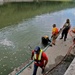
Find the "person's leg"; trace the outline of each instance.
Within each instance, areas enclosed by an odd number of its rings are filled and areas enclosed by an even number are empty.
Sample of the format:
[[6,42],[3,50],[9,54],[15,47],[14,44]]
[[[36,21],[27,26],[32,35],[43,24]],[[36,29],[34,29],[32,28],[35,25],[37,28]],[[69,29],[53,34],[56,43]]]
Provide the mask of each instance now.
[[55,36],[53,36],[52,43],[54,46],[55,44],[55,40],[56,42]]
[[52,44],[55,45],[56,39],[54,39]]
[[65,32],[62,32],[60,40],[61,39],[63,39],[64,33]]
[[67,35],[69,33],[65,33],[64,37],[64,41],[66,41]]
[[34,63],[34,66],[33,75],[36,75],[38,67],[38,65],[37,67]]
[[54,42],[54,36],[52,39],[52,45]]

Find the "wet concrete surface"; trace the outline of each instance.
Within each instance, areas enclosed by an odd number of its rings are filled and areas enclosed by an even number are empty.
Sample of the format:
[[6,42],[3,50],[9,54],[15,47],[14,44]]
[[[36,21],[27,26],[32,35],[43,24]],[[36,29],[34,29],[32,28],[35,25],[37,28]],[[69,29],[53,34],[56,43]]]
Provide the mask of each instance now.
[[62,62],[58,65],[51,71],[46,75],[64,75],[64,74],[73,60],[75,56],[71,54],[69,56],[68,54],[64,60],[62,60]]

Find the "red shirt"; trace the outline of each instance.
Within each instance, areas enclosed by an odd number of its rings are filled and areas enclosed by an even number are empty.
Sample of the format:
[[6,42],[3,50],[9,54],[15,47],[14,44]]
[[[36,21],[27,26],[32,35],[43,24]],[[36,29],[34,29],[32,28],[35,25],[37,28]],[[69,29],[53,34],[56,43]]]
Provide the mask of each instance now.
[[[42,55],[40,63],[36,63],[36,61],[34,61],[34,64],[38,65],[36,66],[40,66],[44,65],[44,61],[48,61],[48,58],[45,52],[42,52]],[[32,55],[34,55],[34,49],[32,52]],[[38,53],[37,56],[38,58]]]

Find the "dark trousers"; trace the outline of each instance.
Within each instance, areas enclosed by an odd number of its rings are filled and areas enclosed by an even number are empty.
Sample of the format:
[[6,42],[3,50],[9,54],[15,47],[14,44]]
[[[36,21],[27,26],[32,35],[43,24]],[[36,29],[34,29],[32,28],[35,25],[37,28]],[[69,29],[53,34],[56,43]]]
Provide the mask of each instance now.
[[[34,65],[33,75],[36,75],[37,73],[38,66],[35,64]],[[42,68],[44,66],[39,66]]]
[[68,32],[62,32],[61,38],[65,37],[64,38],[64,40],[66,40]]

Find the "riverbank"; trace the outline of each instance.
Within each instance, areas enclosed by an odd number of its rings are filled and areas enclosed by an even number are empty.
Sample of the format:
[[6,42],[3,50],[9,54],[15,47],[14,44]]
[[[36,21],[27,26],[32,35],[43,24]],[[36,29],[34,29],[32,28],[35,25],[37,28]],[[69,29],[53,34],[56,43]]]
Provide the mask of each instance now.
[[[73,40],[71,36],[69,34],[68,37],[66,41],[64,42],[63,38],[62,40],[59,40],[60,36],[59,36],[57,40],[56,45],[52,46],[53,47],[48,46],[46,51],[45,51],[47,55],[49,60],[45,70],[47,73],[50,69],[51,71],[46,75],[63,75],[66,71],[70,64],[74,58],[75,56],[73,55],[68,55],[69,50],[71,53],[71,51],[75,51],[75,49],[73,50],[74,49],[70,50],[68,49],[71,47]],[[32,74],[33,70],[33,66],[34,64],[29,65],[31,66],[30,70],[29,67],[27,67],[24,69],[22,69],[18,72],[17,73],[17,75],[22,75],[26,74],[27,75]],[[37,72],[37,75],[41,75],[41,69],[39,68]],[[14,75],[16,72],[16,71],[15,69],[12,73],[12,75]],[[20,69],[19,67],[18,69]]]
[[55,1],[51,2],[53,1],[50,1],[46,2],[41,2],[37,3],[35,2],[27,3],[23,2],[19,3],[8,3],[1,6],[0,7],[0,29],[4,27],[12,25],[16,25],[16,23],[18,23],[24,20],[28,20],[26,19],[31,18],[37,15],[46,14],[44,13],[49,13],[61,10],[69,8],[74,8],[75,7],[75,3],[73,2],[64,2],[60,1],[62,2]]

